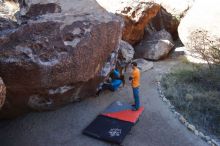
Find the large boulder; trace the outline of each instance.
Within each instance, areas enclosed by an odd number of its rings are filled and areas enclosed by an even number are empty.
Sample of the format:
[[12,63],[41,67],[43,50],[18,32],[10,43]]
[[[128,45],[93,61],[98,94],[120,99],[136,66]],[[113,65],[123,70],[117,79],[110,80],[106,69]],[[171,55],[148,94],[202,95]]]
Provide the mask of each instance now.
[[88,97],[96,92],[96,88],[101,79],[101,70],[111,52],[117,49],[121,38],[122,28],[121,20],[117,16],[110,14],[106,11],[94,0],[89,1],[85,0],[31,0],[27,1],[22,1],[20,17],[23,18],[20,27],[0,34],[0,75],[3,79],[7,88],[7,95],[6,102],[0,113],[0,117],[4,117],[30,110],[31,109],[38,110],[48,110],[56,108],[67,103],[72,102],[80,98]]
[[[220,15],[219,2],[218,0],[208,1],[204,1],[196,0],[192,8],[187,12],[186,16],[182,19],[180,24],[178,28],[179,36],[181,40],[186,47],[189,50],[193,48],[196,44],[201,43],[205,44],[208,39],[210,43],[207,45],[211,46],[214,43],[211,43],[215,41],[219,42],[220,36]],[[205,46],[201,46],[199,47],[203,47]]]
[[173,47],[174,46],[173,43],[172,36],[167,31],[163,30],[161,30],[145,38],[140,44],[135,47],[135,58],[144,58],[150,60],[157,60],[165,58],[169,53]]
[[4,83],[1,77],[0,78],[0,111],[3,105],[4,105],[6,94],[6,88]]
[[145,27],[150,21],[156,15],[160,9],[160,5],[156,3],[155,3],[151,0],[116,0],[112,1],[106,0],[97,0],[104,8],[111,12],[119,15],[122,16],[125,22],[125,26],[124,26],[122,39],[127,42],[133,45],[141,41],[144,35],[144,29]]
[[157,0],[158,4],[160,4],[162,8],[160,10],[157,14],[152,20],[152,24],[157,31],[164,29],[170,33],[173,37],[173,39],[178,39],[178,34],[177,29],[181,19],[193,4],[193,0]]

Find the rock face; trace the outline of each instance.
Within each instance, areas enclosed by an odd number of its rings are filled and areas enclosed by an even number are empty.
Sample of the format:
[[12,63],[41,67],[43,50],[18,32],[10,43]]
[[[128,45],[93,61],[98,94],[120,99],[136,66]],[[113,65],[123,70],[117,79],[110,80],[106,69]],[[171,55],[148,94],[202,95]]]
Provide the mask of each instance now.
[[12,29],[17,27],[17,24],[13,21],[3,18],[0,18],[0,33],[5,30]]
[[149,36],[144,40],[137,46],[135,48],[135,58],[143,58],[151,60],[157,60],[162,59],[167,56],[169,52],[170,52],[174,45],[173,44],[172,36],[166,31],[165,30],[161,30],[161,31],[155,33]]
[[134,56],[134,48],[128,43],[122,40],[121,40],[119,45],[119,49],[118,53],[117,62],[116,66],[122,76],[125,73],[129,65],[129,64],[133,58]]
[[[189,45],[194,41],[201,42],[204,37],[205,35],[205,39],[210,39],[211,41],[215,41],[219,42],[220,36],[220,15],[219,2],[218,0],[214,0],[210,2],[208,1],[202,1],[196,0],[192,8],[187,12],[186,16],[182,19],[178,29],[179,35],[180,38],[184,45],[189,49],[193,46]],[[199,38],[195,40],[191,39],[194,38]],[[199,37],[202,35],[203,37]]]
[[3,81],[1,77],[0,78],[0,111],[3,105],[4,105],[6,94],[6,88]]
[[120,60],[124,60],[125,63],[127,63],[131,61],[133,59],[134,55],[135,51],[134,53],[134,48],[128,43],[122,40],[121,39],[119,46],[119,58]]
[[123,17],[125,22],[122,39],[127,42],[133,45],[141,41],[144,35],[144,28],[157,13],[160,9],[160,5],[155,3],[151,0],[118,0],[113,2],[108,0],[97,0],[101,5],[109,11],[113,13],[115,13]]
[[117,48],[121,37],[122,28],[122,24],[119,18],[110,14],[100,7],[98,3],[94,0],[86,1],[88,0],[39,0],[21,1],[21,18],[25,17],[18,28],[0,34],[0,75],[3,79],[7,88],[7,94],[6,103],[0,113],[0,117],[5,117],[17,113],[26,111],[30,109],[43,110],[54,109],[62,105],[80,98],[86,97],[94,93],[97,86],[101,79],[100,74],[101,70],[110,53]]
[[[65,9],[70,9],[68,8],[67,8],[64,3],[68,2],[67,1],[63,3],[61,3],[59,5],[58,1],[52,0],[45,0],[47,1],[39,0],[29,0],[28,2],[22,1],[20,1],[21,8],[20,13],[22,16],[31,17],[39,16],[44,14],[53,13],[57,13],[61,12],[61,7]],[[61,5],[63,4],[64,4],[65,5]]]
[[111,53],[108,58],[107,61],[106,61],[104,66],[101,71],[101,75],[102,77],[106,77],[111,72],[113,68],[115,68],[118,55],[118,49],[115,51],[111,52]]
[[152,24],[157,31],[164,29],[170,33],[171,33],[172,36],[174,40],[178,38],[178,34],[177,29],[181,19],[192,5],[193,4],[193,0],[158,0],[158,2],[161,6],[162,7],[158,13],[152,20]]
[[176,18],[178,17],[171,16],[173,15],[169,13],[163,8],[161,8],[161,9],[156,16],[156,17],[153,18],[151,23],[153,24],[151,24],[155,29],[155,30],[159,31],[163,29],[164,29],[170,33],[171,33],[172,37],[175,39],[179,38],[178,37],[178,34],[177,29],[180,21],[181,20]]

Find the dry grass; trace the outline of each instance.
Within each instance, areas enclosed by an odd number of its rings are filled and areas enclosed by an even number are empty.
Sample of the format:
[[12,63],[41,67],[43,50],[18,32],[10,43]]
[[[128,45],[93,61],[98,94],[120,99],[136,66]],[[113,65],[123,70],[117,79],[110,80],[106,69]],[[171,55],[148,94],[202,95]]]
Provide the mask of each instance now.
[[162,85],[166,96],[176,108],[177,112],[178,111],[199,129],[205,133],[209,134],[214,135],[220,139],[220,66],[215,66],[211,71],[206,67],[208,66],[191,64],[184,61],[182,66],[174,69],[171,73],[163,77],[162,81]]

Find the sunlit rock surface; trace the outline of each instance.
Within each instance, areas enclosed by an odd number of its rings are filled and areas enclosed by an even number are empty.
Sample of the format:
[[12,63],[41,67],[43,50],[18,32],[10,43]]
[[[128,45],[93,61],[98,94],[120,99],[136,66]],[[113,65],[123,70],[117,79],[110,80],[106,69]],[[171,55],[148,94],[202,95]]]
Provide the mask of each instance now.
[[156,3],[152,0],[116,0],[112,1],[108,0],[97,0],[100,4],[103,7],[108,11],[119,15],[123,17],[125,22],[125,26],[124,26],[122,39],[127,42],[131,44],[135,44],[141,41],[143,37],[144,33],[144,29],[145,27],[150,21],[156,15],[160,9],[160,5]]

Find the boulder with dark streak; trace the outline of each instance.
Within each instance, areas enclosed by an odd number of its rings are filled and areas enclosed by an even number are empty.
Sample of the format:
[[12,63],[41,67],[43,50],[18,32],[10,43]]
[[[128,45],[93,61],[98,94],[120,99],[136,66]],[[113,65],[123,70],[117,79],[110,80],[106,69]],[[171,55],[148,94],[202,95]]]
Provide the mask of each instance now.
[[[102,78],[100,74],[103,66],[111,52],[115,50],[118,46],[122,30],[122,23],[119,18],[106,12],[95,0],[88,1],[84,0],[76,1],[78,0],[31,0],[27,2],[23,3],[21,16],[28,18],[25,23],[21,23],[20,27],[5,32],[0,35],[0,75],[3,79],[7,88],[7,95],[5,104],[0,112],[0,118],[10,117],[31,110],[46,110],[55,109],[60,106],[76,100],[80,98],[91,96],[96,92],[96,88]],[[39,6],[39,4],[44,6]]]

